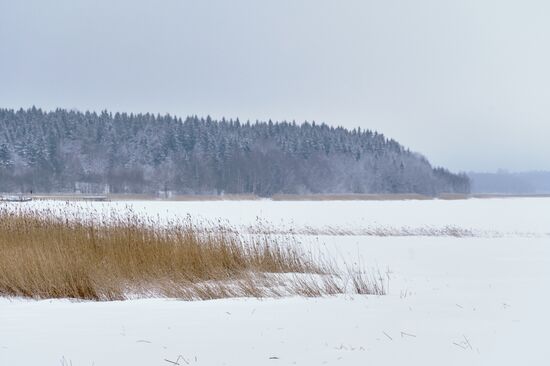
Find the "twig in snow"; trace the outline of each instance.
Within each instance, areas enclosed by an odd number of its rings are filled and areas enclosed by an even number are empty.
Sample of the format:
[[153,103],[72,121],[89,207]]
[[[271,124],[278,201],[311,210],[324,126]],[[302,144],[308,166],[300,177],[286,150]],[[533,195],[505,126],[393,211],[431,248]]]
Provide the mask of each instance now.
[[461,344],[454,342],[453,343],[453,344],[463,349],[466,349],[466,347]]
[[383,334],[388,338],[391,340],[393,340],[393,338],[386,333],[387,332],[383,331]]
[[401,331],[401,337],[406,336],[412,337],[416,337],[416,335],[408,333]]
[[190,363],[181,355],[178,355],[178,359],[177,357],[176,361],[172,361],[167,359],[164,359],[164,361],[168,362],[174,365],[180,365],[179,360],[180,362],[180,359],[184,361],[186,365]]
[[72,360],[67,361],[65,357],[63,356],[61,360],[61,362],[60,360],[62,366],[72,366]]
[[466,343],[471,350],[473,350],[473,349],[469,341],[465,335],[463,335],[464,339],[465,339]]

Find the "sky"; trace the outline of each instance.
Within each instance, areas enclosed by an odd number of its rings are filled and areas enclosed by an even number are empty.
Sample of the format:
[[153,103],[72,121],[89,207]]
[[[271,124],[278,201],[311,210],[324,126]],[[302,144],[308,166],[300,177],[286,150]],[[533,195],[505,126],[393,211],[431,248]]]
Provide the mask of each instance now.
[[550,170],[550,2],[541,0],[401,0],[230,0],[109,0],[17,0],[0,0],[0,108],[17,108],[34,106],[46,109],[65,108],[82,110],[168,113],[180,116],[194,115],[259,120],[314,121],[351,128],[358,127],[376,130],[425,155],[432,163],[455,171]]

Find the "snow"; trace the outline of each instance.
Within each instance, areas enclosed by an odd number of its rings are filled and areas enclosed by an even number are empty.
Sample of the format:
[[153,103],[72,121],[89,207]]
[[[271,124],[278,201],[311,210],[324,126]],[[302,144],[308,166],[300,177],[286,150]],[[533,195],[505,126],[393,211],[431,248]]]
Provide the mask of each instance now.
[[[550,356],[548,340],[550,297],[547,289],[550,277],[550,198],[525,198],[452,201],[302,202],[249,201],[243,202],[139,202],[78,204],[81,212],[91,208],[104,210],[129,204],[140,214],[175,217],[189,213],[212,219],[220,217],[236,225],[247,225],[256,221],[256,216],[274,223],[302,225],[334,225],[356,227],[361,225],[424,226],[456,225],[460,227],[500,231],[504,233],[523,232],[537,233],[532,236],[505,235],[501,237],[380,237],[353,235],[347,236],[299,236],[299,242],[306,247],[319,248],[339,261],[361,260],[367,267],[379,269],[384,277],[390,276],[389,294],[385,296],[342,296],[318,299],[293,298],[277,299],[230,299],[200,302],[188,302],[171,299],[152,299],[105,303],[0,299],[0,365],[58,365],[62,363],[76,365],[172,365],[171,361],[186,365],[339,365],[546,365]],[[31,202],[38,209],[62,204]]]
[[164,219],[182,218],[189,214],[195,219],[223,220],[235,225],[247,226],[256,224],[259,219],[278,226],[289,227],[305,227],[321,228],[327,226],[353,229],[368,227],[441,227],[450,225],[467,229],[495,231],[506,233],[525,233],[550,235],[550,227],[548,218],[550,214],[550,198],[497,198],[493,199],[437,200],[367,201],[281,201],[261,200],[239,201],[128,201],[100,202],[70,202],[34,201],[11,207],[23,207],[40,210],[60,210],[78,215],[84,215],[91,212],[95,215],[107,214],[113,210],[122,211],[131,209],[135,214]]

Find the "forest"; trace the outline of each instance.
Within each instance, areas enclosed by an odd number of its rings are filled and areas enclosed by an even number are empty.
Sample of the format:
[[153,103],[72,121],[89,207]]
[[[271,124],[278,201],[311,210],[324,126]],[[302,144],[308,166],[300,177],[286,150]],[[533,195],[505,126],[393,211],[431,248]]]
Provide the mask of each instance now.
[[220,120],[191,116],[184,119],[169,115],[93,112],[59,109],[49,112],[35,107],[28,109],[0,109],[0,192],[74,192],[78,190],[117,193],[148,193],[171,192],[182,194],[208,194],[241,193],[269,196],[280,193],[303,194],[338,193],[417,193],[431,195],[443,193],[469,193],[470,179],[464,174],[454,174],[441,167],[433,167],[426,158],[377,132],[366,129],[348,129],[324,124],[291,122]]

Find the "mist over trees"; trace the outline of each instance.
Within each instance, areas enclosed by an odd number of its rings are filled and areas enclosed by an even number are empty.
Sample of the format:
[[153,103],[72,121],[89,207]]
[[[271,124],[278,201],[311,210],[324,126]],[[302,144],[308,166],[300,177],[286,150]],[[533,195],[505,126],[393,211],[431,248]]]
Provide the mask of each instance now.
[[264,196],[280,193],[415,193],[434,195],[442,192],[467,193],[470,189],[468,176],[453,174],[442,168],[433,168],[425,158],[376,132],[359,129],[351,130],[312,123],[266,122],[245,123],[235,120],[190,117],[183,119],[168,115],[82,112],[60,109],[50,112],[32,108],[27,110],[0,109],[0,191],[7,192],[74,192],[79,185],[108,186],[111,193],[155,193],[161,190],[187,194],[251,193]]

